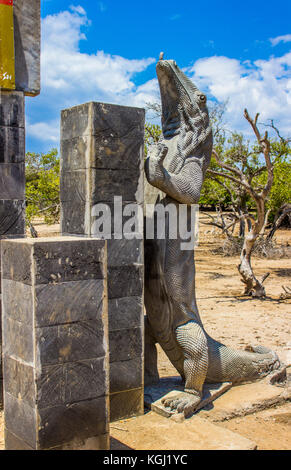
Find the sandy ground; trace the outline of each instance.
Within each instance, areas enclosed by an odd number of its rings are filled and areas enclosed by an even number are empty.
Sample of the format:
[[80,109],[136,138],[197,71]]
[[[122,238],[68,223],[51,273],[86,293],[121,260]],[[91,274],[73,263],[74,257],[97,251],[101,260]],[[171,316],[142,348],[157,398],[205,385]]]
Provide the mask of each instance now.
[[[263,300],[253,299],[242,296],[243,288],[236,266],[239,262],[239,257],[224,257],[220,255],[212,254],[211,250],[221,244],[222,240],[218,233],[208,233],[202,224],[200,230],[200,241],[195,253],[197,280],[197,300],[203,322],[209,334],[227,345],[242,349],[249,344],[261,344],[269,347],[276,351],[285,361],[291,363],[291,300],[279,300],[283,285],[291,287],[291,268],[290,259],[267,259],[253,258],[253,265],[256,275],[260,277],[267,272],[271,273],[265,283],[267,298]],[[233,419],[219,424],[250,439],[257,443],[259,449],[291,449],[291,403],[267,410],[245,417]],[[164,353],[159,349],[159,368],[161,376],[177,375]],[[40,236],[56,236],[59,229],[58,225],[53,226],[35,225]],[[279,230],[276,235],[277,242],[284,245],[291,244],[291,230]],[[0,410],[0,449],[3,448],[3,414]]]

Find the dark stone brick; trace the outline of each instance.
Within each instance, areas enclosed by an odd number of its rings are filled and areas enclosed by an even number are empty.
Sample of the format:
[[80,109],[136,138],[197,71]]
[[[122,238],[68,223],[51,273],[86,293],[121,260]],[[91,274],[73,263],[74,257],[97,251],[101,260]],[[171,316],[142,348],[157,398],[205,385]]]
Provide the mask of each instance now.
[[24,109],[25,105],[24,100],[24,94],[21,92],[7,92],[1,91],[0,102],[0,126],[19,127],[24,128],[25,124],[25,116]]
[[[62,212],[61,213],[61,234],[76,234],[84,235],[89,232],[87,226],[85,226],[86,213],[86,209],[89,204],[82,200],[73,202],[69,201],[61,201]],[[88,226],[90,229],[90,219]]]
[[56,283],[90,279],[103,279],[105,274],[103,264],[105,253],[105,242],[101,240],[85,240],[79,241],[77,238],[66,243],[64,238],[60,238],[45,242],[34,242],[35,280],[36,284],[41,284]]
[[143,240],[134,239],[130,240],[123,239],[119,240],[112,239],[107,241],[108,251],[108,267],[121,266],[126,266],[134,264],[143,264]]
[[5,315],[5,317],[8,317],[26,325],[30,325],[32,328],[33,322],[33,292],[31,286],[23,283],[7,279],[2,279],[3,286],[3,290],[2,299]]
[[3,329],[3,354],[8,356],[12,356],[16,359],[19,359],[27,363],[32,364],[34,360],[33,339],[33,330],[31,325],[26,325],[12,319],[8,317],[6,317],[4,312],[4,319],[2,327]]
[[109,299],[125,297],[136,296],[142,296],[143,292],[143,266],[130,265],[132,266],[110,267],[108,269],[108,297]]
[[25,220],[24,216],[25,212],[25,205],[24,201],[20,200],[0,200],[0,237],[2,238],[7,237],[13,235],[24,235],[25,231]]
[[22,401],[26,403],[32,407],[35,405],[35,397],[34,370],[32,366],[25,364],[14,359],[4,354],[3,363],[3,370],[4,376],[5,392],[7,392],[15,398]]
[[52,406],[60,405],[64,404],[65,386],[65,378],[64,367],[61,363],[61,365],[46,366],[42,366],[39,370],[36,370],[36,400],[38,408],[46,408]]
[[86,321],[65,325],[37,328],[36,333],[36,338],[38,350],[37,357],[40,365],[54,364],[78,361],[87,359],[103,357],[106,354],[104,340],[104,332],[98,328],[95,321]]
[[[6,127],[0,126],[0,164],[7,163],[5,164],[14,163],[24,163],[25,159],[25,133],[24,128],[14,127]],[[24,178],[24,172],[23,174],[23,180]],[[18,196],[17,199],[21,199]],[[3,169],[0,170],[3,171]]]
[[141,358],[143,351],[143,334],[141,328],[134,328],[126,330],[115,330],[109,332],[109,341],[110,359],[110,363],[115,362],[123,361],[127,361],[137,357]]
[[142,388],[134,390],[131,390],[123,392],[114,393],[110,395],[110,422],[116,421],[122,419],[128,418],[134,416],[142,415],[144,410],[143,399],[144,401],[143,393],[143,389]]
[[126,136],[118,135],[117,134],[115,129],[113,134],[111,129],[109,129],[104,132],[100,132],[97,136],[93,136],[93,152],[90,161],[90,168],[121,170],[137,170],[140,172],[144,169],[140,166],[143,164],[143,147],[144,131],[141,132],[137,122],[137,127],[130,127]]
[[40,44],[41,40],[40,35],[40,0],[16,0],[13,5],[14,19],[15,73],[15,79],[16,89],[24,91],[26,95],[34,96],[40,93]]
[[34,448],[30,446],[25,442],[14,434],[6,429],[5,430],[5,449],[6,451],[17,450],[15,451],[35,450]]
[[73,206],[76,201],[76,203],[85,202],[87,198],[88,200],[87,193],[86,183],[87,184],[86,178],[87,180],[86,170],[79,170],[75,171],[71,171],[61,172],[60,181],[60,201],[70,201]]
[[105,307],[104,302],[104,290],[106,286],[104,279],[99,280],[92,280],[78,281],[61,283],[57,284],[41,285],[35,287],[36,308],[35,321],[37,326],[48,326],[90,320],[95,320],[100,329],[103,327],[102,314],[103,316]]
[[65,402],[69,403],[82,401],[100,397],[101,396],[108,395],[108,383],[106,375],[106,370],[107,364],[105,358],[95,359],[84,361],[80,361],[64,365],[65,371]]
[[61,140],[61,151],[60,149],[61,156],[62,172],[72,172],[78,170],[83,170],[88,167],[86,156],[90,148],[91,144],[91,136],[81,136],[68,140]]
[[122,391],[139,388],[143,386],[143,369],[141,357],[136,358],[128,361],[116,362],[110,362],[110,393]]
[[24,163],[19,164],[0,164],[0,198],[4,200],[15,199],[24,199],[25,185],[25,170]]
[[4,240],[1,242],[2,264],[2,278],[20,282],[25,284],[32,285],[31,272],[31,260],[32,246],[25,241],[21,241],[17,242],[8,240]]
[[102,136],[105,141],[111,140],[115,141],[118,139],[123,139],[133,135],[143,135],[144,131],[145,111],[144,109],[104,103],[93,102],[93,122],[92,127],[94,136]]
[[11,432],[21,440],[22,440],[30,446],[35,448],[36,444],[36,410],[21,400],[14,397],[8,393],[4,392],[4,404],[5,402],[4,412],[5,426],[8,431]]
[[93,203],[104,202],[114,202],[114,196],[121,196],[124,202],[130,202],[143,203],[143,174],[138,167],[135,169],[125,169],[127,170],[119,169],[114,170],[108,169],[94,169],[88,170],[89,174],[90,182],[92,182],[91,188],[91,194],[88,196]]
[[107,417],[107,398],[101,397],[96,399],[67,405],[46,408],[38,410],[39,422],[39,445],[41,449],[47,449],[53,447],[59,446],[63,443],[67,443],[75,439],[84,439],[108,432]]
[[91,135],[91,130],[90,123],[92,112],[92,103],[87,103],[80,105],[61,111],[61,141],[73,139],[77,137]]
[[109,329],[110,331],[123,329],[127,329],[141,326],[143,321],[144,309],[142,299],[143,298],[139,296],[126,297],[117,299],[110,299],[108,303],[108,310],[109,318],[108,316]]

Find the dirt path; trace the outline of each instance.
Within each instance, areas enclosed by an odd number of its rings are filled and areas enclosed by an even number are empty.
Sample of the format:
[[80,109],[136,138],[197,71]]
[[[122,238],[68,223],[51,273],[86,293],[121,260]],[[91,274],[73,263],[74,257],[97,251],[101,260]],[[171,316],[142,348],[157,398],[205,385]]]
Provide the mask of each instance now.
[[[226,257],[212,254],[211,250],[222,242],[217,234],[207,235],[202,225],[200,233],[200,242],[195,254],[197,278],[196,285],[197,298],[201,316],[206,329],[210,335],[228,345],[242,349],[249,344],[261,344],[274,349],[284,361],[291,363],[291,300],[280,301],[279,297],[282,292],[282,285],[291,285],[291,265],[289,259],[265,259],[253,258],[253,265],[256,275],[261,276],[267,272],[271,273],[265,283],[267,298],[263,300],[255,300],[242,296],[243,288],[236,267],[239,261],[239,257]],[[245,417],[234,419],[218,424],[256,442],[259,449],[291,449],[291,403],[280,407],[267,410]],[[159,349],[159,368],[161,376],[177,375],[164,353]],[[55,236],[58,231],[58,226],[53,226],[48,229],[44,226],[36,226],[40,236]],[[291,231],[284,230],[277,232],[276,236],[279,243],[286,245],[290,240]],[[3,416],[0,411],[0,449],[3,448]]]

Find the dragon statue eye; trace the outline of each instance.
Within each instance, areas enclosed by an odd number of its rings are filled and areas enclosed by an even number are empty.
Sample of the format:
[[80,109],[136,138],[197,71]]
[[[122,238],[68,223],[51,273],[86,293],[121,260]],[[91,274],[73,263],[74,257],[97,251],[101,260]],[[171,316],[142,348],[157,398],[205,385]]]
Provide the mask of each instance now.
[[200,95],[200,100],[204,102],[205,100],[206,102],[206,96],[204,95]]

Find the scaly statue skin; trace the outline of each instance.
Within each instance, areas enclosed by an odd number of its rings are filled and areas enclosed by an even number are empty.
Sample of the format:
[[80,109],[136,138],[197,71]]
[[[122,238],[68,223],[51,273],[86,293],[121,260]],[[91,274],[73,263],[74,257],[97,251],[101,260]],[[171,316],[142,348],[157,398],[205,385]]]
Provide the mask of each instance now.
[[[181,250],[181,239],[173,240],[166,236],[163,240],[146,240],[145,249],[145,303],[147,315],[146,319],[145,384],[157,383],[158,379],[156,343],[160,344],[170,360],[185,381],[185,392],[163,403],[187,415],[193,412],[201,400],[204,382],[213,383],[228,381],[234,383],[255,380],[280,367],[280,363],[276,354],[264,347],[251,348],[250,352],[233,350],[214,340],[206,333],[199,315],[195,295],[194,243],[191,250]],[[162,55],[157,65],[157,73],[161,92],[162,110],[162,136],[159,143],[150,147],[145,166],[146,177],[150,184],[160,190],[156,201],[163,205],[174,204],[178,208],[180,204],[188,204],[190,218],[190,205],[198,203],[206,170],[210,163],[213,139],[206,103],[206,96],[184,75],[173,60],[163,60]]]

